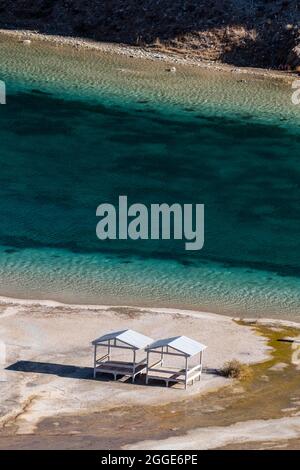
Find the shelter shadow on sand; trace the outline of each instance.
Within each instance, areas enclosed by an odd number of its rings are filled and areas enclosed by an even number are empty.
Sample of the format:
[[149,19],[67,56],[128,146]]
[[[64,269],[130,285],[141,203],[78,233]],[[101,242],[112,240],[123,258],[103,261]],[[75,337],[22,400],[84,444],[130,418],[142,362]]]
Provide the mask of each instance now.
[[[23,372],[44,374],[51,375],[55,375],[60,377],[77,379],[88,380],[93,380],[93,367],[83,367],[72,365],[51,363],[31,361],[18,361],[6,368],[6,370],[11,371],[16,371]],[[109,376],[104,373],[100,380],[106,381],[111,380]]]
[[[103,382],[114,381],[111,374],[102,374],[95,379],[93,377],[93,367],[82,367],[73,365],[30,361],[21,360],[10,365],[4,370],[10,371],[23,372],[36,374],[36,373],[40,374],[53,375],[60,377],[84,380],[98,381]],[[203,368],[203,372],[210,375],[220,375],[220,372],[216,369]],[[145,376],[142,374],[136,377],[135,385],[145,385]],[[131,378],[124,376],[122,378],[120,374],[119,378],[122,382],[131,383]],[[158,381],[151,383],[151,386],[162,386],[163,382]],[[175,383],[171,385],[172,387]]]
[[[10,371],[25,372],[27,373],[53,375],[60,377],[84,380],[98,381],[103,382],[114,381],[114,380],[111,374],[102,373],[100,376],[98,374],[97,378],[93,378],[93,367],[82,367],[73,365],[30,361],[21,360],[10,365],[4,370]],[[135,385],[145,385],[145,379],[143,375],[136,377]],[[118,375],[118,380],[124,383],[131,383],[131,377]]]

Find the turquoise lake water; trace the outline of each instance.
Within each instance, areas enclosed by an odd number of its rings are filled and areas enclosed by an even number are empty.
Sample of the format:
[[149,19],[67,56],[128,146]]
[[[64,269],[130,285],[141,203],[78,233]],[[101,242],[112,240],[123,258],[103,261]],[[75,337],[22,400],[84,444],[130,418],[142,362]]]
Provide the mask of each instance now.
[[[0,108],[0,294],[16,297],[55,299],[70,302],[186,306],[228,314],[298,318],[300,314],[300,131],[296,124],[257,119],[248,113],[214,115],[197,106],[169,107],[138,96],[127,101],[117,98],[113,101],[104,95],[93,101],[75,97],[64,99],[61,95],[43,91],[42,87],[24,89],[11,86],[6,105]],[[102,201],[117,204],[118,195],[127,194],[130,203],[205,203],[205,246],[200,252],[185,251],[183,241],[99,241],[96,236],[96,208]]]

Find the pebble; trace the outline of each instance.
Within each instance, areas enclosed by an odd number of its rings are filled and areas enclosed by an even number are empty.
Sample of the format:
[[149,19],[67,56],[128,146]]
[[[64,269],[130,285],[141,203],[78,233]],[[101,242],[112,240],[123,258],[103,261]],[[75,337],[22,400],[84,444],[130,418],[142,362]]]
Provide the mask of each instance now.
[[266,375],[262,375],[260,378],[261,381],[265,382],[269,382],[269,377]]
[[268,370],[275,371],[281,371],[285,369],[287,366],[288,368],[288,364],[284,363],[278,363],[274,365]]

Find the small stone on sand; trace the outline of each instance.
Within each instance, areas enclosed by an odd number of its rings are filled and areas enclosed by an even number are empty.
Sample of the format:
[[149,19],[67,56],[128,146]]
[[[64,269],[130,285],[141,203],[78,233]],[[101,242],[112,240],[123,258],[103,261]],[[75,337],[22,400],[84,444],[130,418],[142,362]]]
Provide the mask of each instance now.
[[288,364],[284,363],[278,363],[274,365],[268,370],[275,371],[281,371],[285,369],[287,366],[288,368]]

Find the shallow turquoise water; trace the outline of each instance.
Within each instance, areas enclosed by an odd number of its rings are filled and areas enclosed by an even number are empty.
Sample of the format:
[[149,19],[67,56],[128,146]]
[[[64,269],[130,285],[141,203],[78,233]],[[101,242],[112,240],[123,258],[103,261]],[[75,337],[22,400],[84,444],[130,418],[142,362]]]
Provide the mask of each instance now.
[[[0,106],[0,294],[21,297],[56,299],[70,302],[165,305],[183,305],[232,314],[272,315],[297,319],[300,312],[300,183],[300,130],[291,123],[255,121],[255,115],[246,114],[215,116],[198,108],[161,105],[138,97],[125,102],[102,95],[99,100],[67,99],[36,89],[20,90],[11,88],[7,106]],[[186,252],[181,241],[116,241],[100,242],[96,237],[96,207],[103,202],[116,203],[120,194],[128,195],[129,203],[205,203],[205,246],[200,252]]]

